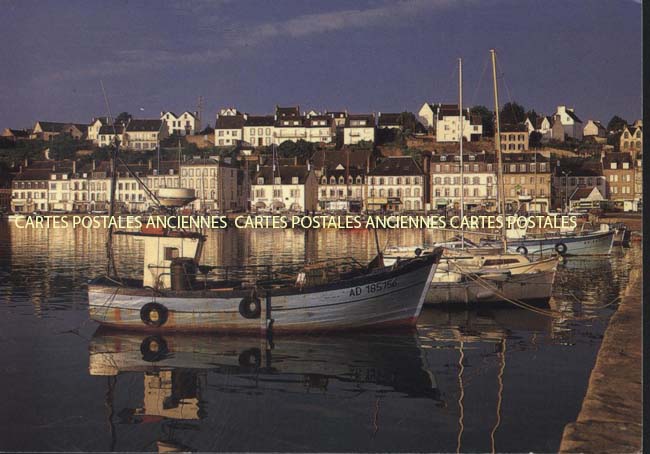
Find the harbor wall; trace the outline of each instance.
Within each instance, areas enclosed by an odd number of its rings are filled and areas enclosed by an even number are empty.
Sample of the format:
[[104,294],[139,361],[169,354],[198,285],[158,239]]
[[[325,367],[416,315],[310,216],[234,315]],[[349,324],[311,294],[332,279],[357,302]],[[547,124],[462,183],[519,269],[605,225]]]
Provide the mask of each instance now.
[[559,452],[640,452],[642,443],[642,270],[638,268],[631,272],[628,286],[616,312],[612,317],[603,339],[589,382],[587,391],[577,420],[565,426]]

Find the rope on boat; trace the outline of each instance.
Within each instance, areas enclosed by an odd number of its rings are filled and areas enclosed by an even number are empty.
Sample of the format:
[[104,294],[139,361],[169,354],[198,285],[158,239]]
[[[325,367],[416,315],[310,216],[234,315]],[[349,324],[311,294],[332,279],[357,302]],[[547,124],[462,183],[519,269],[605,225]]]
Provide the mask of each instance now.
[[[478,274],[464,269],[456,263],[450,262],[452,266],[458,269],[461,273],[465,274],[483,288],[493,292],[507,302],[519,307],[541,315],[553,318],[561,318],[575,320],[586,320],[599,318],[604,316],[595,315],[589,316],[572,316],[552,309],[548,310],[536,307],[519,300],[507,297],[500,289],[489,282]],[[620,296],[601,306],[591,308],[593,309],[599,310],[610,306],[622,298]]]

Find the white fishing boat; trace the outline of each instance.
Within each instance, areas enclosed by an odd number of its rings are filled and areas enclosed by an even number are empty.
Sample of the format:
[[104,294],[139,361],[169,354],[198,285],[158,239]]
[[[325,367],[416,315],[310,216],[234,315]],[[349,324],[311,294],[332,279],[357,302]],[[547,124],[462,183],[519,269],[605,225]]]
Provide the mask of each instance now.
[[491,256],[468,256],[442,260],[437,270],[425,302],[428,305],[465,305],[508,302],[508,300],[530,304],[542,305],[548,303],[551,296],[557,268],[559,261],[557,256],[532,262],[525,256],[518,254],[498,254]]
[[[511,233],[508,237],[508,251],[527,255],[539,255],[553,253],[564,255],[607,255],[611,253],[616,231],[603,224],[600,230],[576,232],[565,232],[534,234],[517,234]],[[488,247],[498,244],[494,241],[481,241],[481,245]]]
[[443,248],[443,257],[453,257],[459,255],[466,255],[470,254],[477,255],[486,255],[499,253],[503,249],[497,245],[482,246],[464,237],[458,235],[447,241],[441,242],[437,242],[430,246],[426,245],[420,246],[393,246],[387,247],[384,251],[384,264],[387,266],[394,264],[397,260],[429,254],[437,248]]
[[88,288],[90,318],[103,325],[128,329],[171,331],[264,331],[268,329],[302,331],[354,329],[386,326],[415,325],[442,252],[438,250],[429,255],[402,261],[390,267],[373,264],[365,265],[351,259],[331,260],[327,262],[288,267],[278,265],[258,268],[198,266],[204,237],[198,233],[150,232],[123,232],[144,241],[144,279],[139,280],[110,277],[100,277],[90,282]]

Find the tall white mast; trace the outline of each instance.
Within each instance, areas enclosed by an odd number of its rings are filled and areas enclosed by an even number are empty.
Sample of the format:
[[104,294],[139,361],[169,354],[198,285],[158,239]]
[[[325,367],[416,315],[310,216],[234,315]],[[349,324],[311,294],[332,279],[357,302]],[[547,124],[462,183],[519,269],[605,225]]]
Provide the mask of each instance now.
[[500,210],[502,217],[502,237],[504,252],[507,252],[506,225],[505,192],[504,188],[503,171],[500,134],[499,107],[496,68],[496,53],[494,49],[490,50],[492,62],[495,111],[495,124],[496,128],[495,141],[498,168],[497,177],[498,182],[497,195]]
[[464,248],[464,231],[462,222],[464,217],[464,175],[463,152],[463,120],[462,75],[462,59],[458,58],[459,70],[459,122],[460,166],[460,180],[461,184],[460,205],[461,231],[461,248]]

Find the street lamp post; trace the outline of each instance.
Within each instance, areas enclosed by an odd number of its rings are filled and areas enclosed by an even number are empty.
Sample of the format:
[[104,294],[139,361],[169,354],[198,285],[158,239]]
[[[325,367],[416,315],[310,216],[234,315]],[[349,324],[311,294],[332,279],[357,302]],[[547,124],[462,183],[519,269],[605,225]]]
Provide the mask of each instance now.
[[562,172],[563,176],[564,174],[565,184],[565,212],[567,213],[569,212],[568,205],[568,176],[573,172],[569,171],[567,172],[563,171]]

